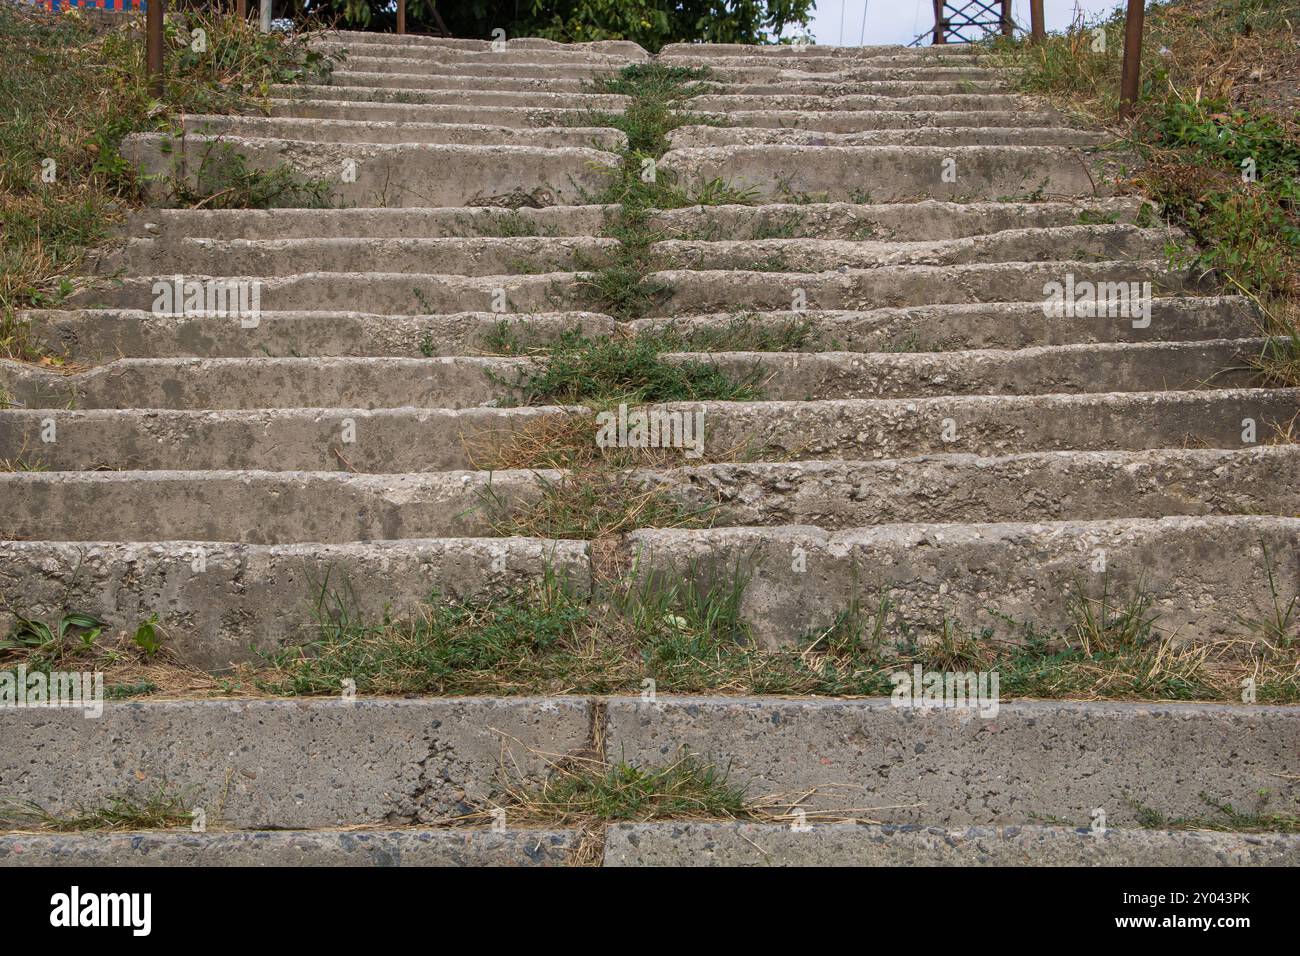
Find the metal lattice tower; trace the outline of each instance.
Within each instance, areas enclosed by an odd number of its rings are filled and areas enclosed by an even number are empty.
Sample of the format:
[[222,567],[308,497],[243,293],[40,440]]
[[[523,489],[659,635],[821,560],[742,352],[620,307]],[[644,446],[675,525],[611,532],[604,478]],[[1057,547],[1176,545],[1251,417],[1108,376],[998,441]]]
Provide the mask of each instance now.
[[998,32],[1008,36],[1012,34],[1011,0],[933,0],[935,19],[932,43],[937,44],[970,43],[979,41]]

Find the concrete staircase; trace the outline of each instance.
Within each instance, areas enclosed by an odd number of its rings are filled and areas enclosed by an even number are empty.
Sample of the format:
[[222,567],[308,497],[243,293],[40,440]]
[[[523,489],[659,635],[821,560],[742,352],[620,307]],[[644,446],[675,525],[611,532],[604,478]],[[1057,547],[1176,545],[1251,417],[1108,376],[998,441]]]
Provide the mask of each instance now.
[[[639,529],[616,546],[647,570],[712,580],[740,568],[753,579],[741,608],[760,644],[776,648],[831,620],[867,578],[890,585],[899,615],[921,627],[1018,619],[1062,626],[1068,589],[1102,562],[1117,585],[1148,587],[1162,624],[1190,642],[1235,636],[1270,607],[1263,549],[1288,589],[1300,574],[1300,447],[1273,437],[1300,409],[1300,390],[1260,387],[1248,360],[1263,347],[1247,300],[1206,294],[1200,278],[1168,264],[1171,230],[1115,191],[1125,157],[1103,148],[1110,137],[1007,92],[989,58],[969,50],[667,46],[656,62],[712,68],[714,88],[688,108],[728,124],[678,127],[659,166],[689,190],[722,178],[756,203],[661,211],[654,221],[684,237],[653,245],[654,278],[670,289],[645,317],[624,324],[595,308],[579,272],[609,260],[618,242],[600,235],[607,210],[584,202],[620,163],[621,131],[572,125],[588,108],[619,111],[623,97],[584,92],[588,80],[652,58],[631,43],[486,42],[340,33],[320,45],[349,50],[329,85],[275,88],[269,117],[187,117],[182,141],[139,135],[127,145],[142,169],[203,183],[203,157],[230,146],[254,169],[284,165],[328,182],[335,208],[256,211],[145,209],[95,267],[106,280],[31,318],[36,337],[83,369],[70,374],[0,363],[0,460],[27,460],[48,470],[0,473],[0,586],[13,603],[46,615],[78,607],[125,628],[157,612],[181,661],[216,671],[304,637],[321,576],[345,573],[364,612],[410,611],[431,592],[477,599],[557,571],[587,594],[595,560],[589,542],[497,537],[477,506],[483,489],[528,501],[554,473],[476,470],[475,442],[582,410],[510,405],[512,375],[537,360],[484,354],[502,319],[542,342],[575,325],[592,332],[720,328],[741,311],[766,328],[806,317],[818,346],[810,351],[681,353],[762,378],[765,400],[672,406],[705,414],[706,460],[640,473],[686,499],[721,502],[731,520],[710,530]],[[201,833],[0,836],[0,864],[101,863],[691,863],[1190,864],[1300,863],[1300,837],[1136,830],[1136,803],[1196,816],[1201,792],[1244,806],[1266,788],[1281,812],[1300,807],[1300,711],[1280,706],[1008,702],[991,722],[964,712],[899,710],[886,701],[660,697],[110,702],[102,719],[40,709],[1,712],[0,794],[63,810],[166,779],[227,828]],[[682,747],[710,756],[758,796],[781,793],[810,812],[849,808],[866,824],[673,823],[544,830],[439,827],[492,797],[504,762],[526,782],[544,779],[558,755],[595,751],[635,763],[665,760]],[[155,314],[156,283],[177,277],[260,282],[259,324],[207,312]],[[1074,281],[1152,283],[1150,318],[1044,316],[1044,285]],[[492,236],[489,221],[506,207],[536,235]],[[1087,829],[1094,809],[1105,808],[1109,829]],[[753,268],[777,255],[780,272]]]

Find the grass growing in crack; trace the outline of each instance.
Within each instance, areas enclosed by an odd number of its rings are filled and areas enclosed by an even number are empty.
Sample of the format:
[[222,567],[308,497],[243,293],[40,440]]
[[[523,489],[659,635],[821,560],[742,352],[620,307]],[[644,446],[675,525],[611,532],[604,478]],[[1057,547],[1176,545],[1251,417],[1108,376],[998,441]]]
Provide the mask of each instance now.
[[594,760],[581,760],[557,766],[551,776],[539,787],[533,789],[515,788],[505,792],[505,803],[510,819],[566,825],[583,822],[648,821],[660,819],[749,819],[755,816],[746,799],[746,788],[730,783],[725,770],[683,749],[666,765],[633,765],[623,761],[609,766]]
[[175,791],[161,783],[157,789],[139,797],[127,794],[111,796],[103,806],[89,808],[81,806],[62,812],[51,812],[31,801],[10,801],[0,804],[0,824],[12,828],[34,829],[63,832],[162,830],[189,826],[193,813],[186,807],[189,794]]
[[1300,816],[1268,811],[1264,806],[1267,802],[1267,795],[1261,795],[1261,808],[1254,811],[1240,811],[1228,802],[1214,799],[1203,791],[1198,795],[1205,805],[1217,812],[1217,816],[1189,817],[1170,817],[1156,809],[1132,800],[1128,801],[1135,812],[1139,826],[1148,829],[1173,830],[1202,830],[1228,832],[1259,832],[1300,833]]

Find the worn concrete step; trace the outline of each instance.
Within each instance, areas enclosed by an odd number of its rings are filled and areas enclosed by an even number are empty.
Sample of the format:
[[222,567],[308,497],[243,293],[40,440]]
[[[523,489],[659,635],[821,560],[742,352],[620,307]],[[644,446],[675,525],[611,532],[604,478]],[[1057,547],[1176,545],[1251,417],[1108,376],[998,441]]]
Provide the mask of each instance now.
[[[768,647],[794,645],[804,636],[829,627],[857,601],[870,613],[887,593],[889,634],[904,626],[924,640],[971,633],[1008,641],[1024,640],[1026,623],[1043,633],[1071,627],[1072,601],[1101,599],[1104,590],[1116,611],[1145,593],[1157,633],[1186,641],[1265,638],[1264,628],[1249,621],[1268,621],[1279,596],[1269,589],[1269,565],[1278,581],[1294,582],[1300,574],[1300,517],[1205,515],[1030,523],[897,524],[833,531],[807,526],[697,530],[644,529],[628,534],[623,546],[641,576],[677,581],[686,575],[699,586],[728,586],[738,577],[749,581],[738,610],[758,643]],[[1284,607],[1294,596],[1294,584],[1286,584],[1280,598]]]
[[[665,413],[702,413],[702,453],[718,461],[854,460],[965,452],[986,455],[1062,450],[1133,450],[1186,447],[1241,448],[1266,443],[1295,416],[1300,389],[1219,389],[1176,392],[837,400],[790,402],[708,402],[657,406]],[[0,460],[51,470],[217,470],[340,471],[397,473],[520,466],[515,452],[506,466],[495,460],[517,429],[530,428],[529,436],[565,425],[563,409],[543,408],[396,409],[128,410],[8,410],[0,415]]]
[[104,275],[159,275],[171,273],[211,276],[227,274],[249,277],[292,276],[308,270],[319,273],[410,273],[476,276],[571,272],[598,268],[608,263],[620,247],[618,240],[598,237],[515,237],[369,238],[238,239],[228,240],[200,238],[130,239],[119,250],[98,259],[93,270]]
[[950,240],[909,242],[896,240],[793,238],[706,240],[665,240],[650,245],[652,261],[658,269],[728,270],[815,273],[843,269],[864,269],[888,266],[1015,262],[1157,260],[1174,233],[1169,227],[1144,229],[1128,224],[1106,225],[1073,225],[1042,228],[1019,228]]
[[[462,206],[471,205],[544,206],[582,203],[585,193],[600,190],[620,161],[617,154],[591,148],[479,145],[330,143],[223,136],[152,134],[132,134],[123,139],[122,152],[145,178],[145,193],[151,203],[165,206],[174,200],[176,182],[202,195],[227,189],[238,172],[289,169],[305,183],[317,186],[321,195],[306,203],[286,196],[281,205],[344,204],[371,206]],[[445,175],[453,167],[458,175]]]
[[769,128],[848,133],[879,130],[939,127],[1057,128],[1070,126],[1071,120],[1063,114],[1034,107],[1006,110],[953,110],[944,106],[926,110],[892,104],[884,107],[853,110],[734,109],[721,112],[711,112],[692,106],[692,113],[718,122],[722,125],[743,128]]
[[1074,148],[1038,146],[962,146],[940,147],[910,146],[792,146],[762,145],[670,149],[662,158],[658,168],[676,174],[679,183],[690,192],[718,179],[737,189],[753,191],[758,198],[778,202],[801,194],[818,201],[888,202],[927,199],[978,199],[1082,197],[1114,192],[1101,161]]
[[[889,701],[659,696],[652,702],[624,696],[605,700],[604,739],[610,757],[639,766],[663,766],[684,746],[727,772],[727,780],[779,814],[803,806],[812,825],[820,813],[902,824],[949,826],[1036,826],[1046,819],[1088,826],[1100,807],[1110,829],[1136,826],[1143,805],[1173,817],[1206,815],[1201,793],[1238,807],[1257,807],[1261,789],[1275,795],[1269,810],[1295,813],[1299,709],[1273,706],[1043,702],[1003,702],[996,720],[979,719],[970,710],[897,708]],[[148,795],[164,780],[207,810],[209,826],[293,829],[365,824],[418,826],[488,806],[506,785],[536,787],[560,757],[586,747],[591,706],[584,700],[562,697],[437,699],[108,703],[98,721],[69,710],[19,709],[3,715],[12,745],[0,755],[0,778],[16,799],[34,799],[53,813],[103,803],[118,793]],[[812,832],[792,832],[791,838],[815,839]]]
[[[548,776],[556,755],[580,750],[588,743],[589,703],[572,697],[390,700],[197,701],[166,703],[107,703],[102,717],[88,720],[75,711],[10,709],[0,716],[8,743],[0,757],[0,785],[11,799],[34,801],[54,813],[106,804],[111,796],[155,794],[164,783],[205,809],[209,827],[295,829],[371,824],[392,827],[442,821],[493,805],[505,785],[536,787]],[[37,757],[43,747],[63,748],[62,760]]]
[[906,47],[895,45],[838,46],[808,43],[764,45],[734,43],[703,43],[683,42],[666,44],[659,50],[659,58],[663,60],[690,58],[720,59],[724,62],[735,62],[741,59],[761,59],[773,62],[803,62],[810,59],[839,58],[852,62],[883,57],[925,63],[954,59],[976,61],[990,58],[976,47],[957,45],[940,50],[929,47]]
[[[551,574],[581,600],[591,585],[587,542],[525,538],[444,538],[344,544],[249,545],[205,541],[97,542],[0,541],[0,578],[26,615],[57,617],[74,607],[118,629],[132,629],[155,613],[168,634],[168,649],[180,661],[206,669],[219,669],[316,638],[323,623],[342,606],[348,614],[371,621],[409,616],[432,598],[484,602],[521,590]],[[8,630],[13,605],[0,614]]]
[[[837,349],[861,352],[918,352],[963,349],[1017,349],[1026,347],[1111,342],[1190,341],[1246,338],[1258,334],[1259,326],[1253,304],[1243,297],[1166,297],[1151,300],[1151,323],[1145,325],[1125,316],[1066,319],[1045,316],[1041,302],[957,304],[859,311],[722,313],[636,320],[627,324],[631,330],[668,330],[684,335],[706,336],[716,340],[724,328],[742,336],[747,328],[779,340],[792,334],[801,340],[799,350],[809,352]],[[122,354],[144,354],[121,349]]]
[[[1083,291],[1079,283],[1090,283],[1094,291],[1109,289],[1091,298],[1092,310],[1129,318],[1140,327],[1146,321],[1141,304],[1152,296],[1195,292],[1204,278],[1171,268],[1165,259],[1137,260],[1124,259],[1115,261],[1000,262],[947,265],[891,265],[868,269],[840,269],[815,273],[794,272],[669,270],[652,273],[649,280],[665,290],[650,306],[651,315],[663,316],[744,309],[763,311],[804,308],[811,310],[856,310],[906,306],[1004,302],[1057,301],[1048,293],[1054,282],[1064,290],[1073,276],[1076,290]],[[1063,321],[1093,323],[1083,312]]]
[[409,34],[400,36],[392,34],[363,31],[332,30],[321,34],[313,43],[334,44],[348,49],[367,50],[376,49],[387,55],[391,48],[412,49],[429,52],[447,49],[464,52],[491,52],[495,54],[532,50],[576,56],[613,57],[636,61],[648,59],[650,55],[635,42],[624,40],[604,40],[585,42],[563,42],[533,37],[505,39],[503,51],[500,43],[482,39],[435,37]]
[[578,125],[590,122],[590,111],[580,109],[534,108],[499,106],[480,106],[401,102],[389,103],[316,98],[289,99],[275,98],[269,101],[269,113],[273,117],[330,119],[352,121],[389,121],[468,125],[483,124],[502,127],[521,128]]
[[324,120],[315,118],[192,115],[187,117],[187,130],[203,135],[225,135],[255,138],[292,140],[301,142],[360,143],[415,143],[477,145],[508,145],[542,147],[590,147],[614,152],[627,146],[626,136],[616,129],[593,127],[547,127],[531,129],[477,124],[400,123],[389,121]]
[[906,94],[892,95],[864,93],[841,95],[818,95],[782,94],[769,95],[742,93],[715,94],[708,93],[691,98],[686,104],[689,109],[722,112],[762,110],[769,111],[798,111],[817,112],[886,110],[1015,111],[1031,107],[1034,102],[1019,94],[986,92],[980,93]]
[[217,239],[278,240],[313,238],[397,238],[414,239],[475,236],[596,236],[608,216],[617,214],[617,206],[579,205],[508,209],[493,207],[294,209],[256,210],[232,209],[146,209],[129,212],[121,233],[128,237],[149,237],[170,241],[199,238]]
[[[1134,223],[1144,205],[1130,196],[1071,202],[952,203],[933,200],[871,205],[832,203],[697,206],[651,213],[650,225],[668,238],[716,240],[775,238],[783,235],[896,242],[956,239],[1015,229],[1050,228],[1084,224]],[[148,209],[129,212],[121,234],[129,237],[238,239],[355,238],[429,238],[484,235],[598,235],[609,217],[618,215],[618,206],[584,205],[505,210],[492,207],[240,210]]]
[[[729,57],[721,62],[733,68],[760,68],[778,65],[812,73],[832,73],[853,69],[966,67],[971,68],[992,68],[1000,66],[993,58],[974,55],[932,55],[921,57],[905,53],[862,56],[852,58],[818,54],[800,56],[797,60],[755,55]],[[662,65],[712,68],[718,61],[710,54],[660,54],[655,61]]]
[[[433,63],[450,65],[463,64],[470,65],[487,64],[499,67],[507,67],[517,64],[551,64],[568,67],[573,65],[603,67],[613,71],[645,59],[645,55],[633,57],[620,53],[568,49],[564,48],[518,47],[498,52],[490,49],[471,50],[403,45],[397,47],[377,43],[358,48],[361,52],[380,57],[391,55]],[[348,50],[348,45],[325,42],[316,45],[322,52],[329,53]]]
[[[798,830],[790,825],[691,821],[616,824],[605,829],[603,867],[768,867],[801,866],[875,867],[1140,866],[1147,867],[1300,866],[1300,836],[1293,834],[1106,828],[1095,830],[1082,818],[1078,827],[1035,825],[949,827],[847,823],[810,823]],[[134,854],[123,839],[101,849],[101,841],[68,840],[98,860],[130,859]],[[258,857],[273,862],[281,857],[274,843]],[[212,840],[218,860],[229,852],[223,842]],[[37,851],[44,860],[57,856],[44,844]],[[347,862],[364,859],[363,853],[352,853]]]
[[679,127],[667,135],[672,149],[738,145],[858,146],[897,145],[930,146],[1096,146],[1113,141],[1114,137],[1104,132],[1053,126],[1030,127],[944,126],[873,130],[850,133],[828,133],[816,130],[782,129],[767,127],[721,127],[702,125]]
[[[350,60],[341,68],[336,68],[331,75],[329,85],[337,87],[389,87],[394,89],[533,91],[553,93],[574,93],[591,92],[590,85],[594,72],[576,76],[555,76],[545,73],[534,76],[522,76],[512,67],[509,72],[490,75],[465,75],[449,67],[452,72],[442,73],[427,71],[398,72],[393,69],[372,69],[371,64],[393,65],[390,61],[376,60],[354,63]],[[421,61],[400,61],[415,64]]]
[[[1153,518],[1171,515],[1300,514],[1300,489],[1293,479],[1300,467],[1300,447],[1272,445],[1239,450],[1177,449],[1137,452],[1050,452],[981,457],[964,453],[897,460],[714,464],[632,472],[629,486],[656,489],[723,526],[813,525],[827,531],[894,523],[1095,520],[1110,518]],[[564,471],[503,471],[369,476],[334,472],[219,471],[77,472],[0,473],[0,490],[11,507],[0,519],[0,539],[70,541],[200,540],[270,545],[305,541],[331,543],[412,538],[493,536],[498,504],[507,509],[536,501],[544,486],[566,481]]]
[[761,205],[732,205],[698,206],[654,213],[650,222],[668,238],[711,240],[715,241],[777,238],[787,236],[890,242],[940,241],[1021,229],[1043,229],[1085,224],[1135,223],[1144,205],[1130,196],[1068,202],[945,202],[934,200],[878,204],[832,203],[769,203]]
[[193,357],[212,358],[322,356],[392,356],[397,357],[474,355],[500,352],[499,333],[506,332],[525,347],[550,345],[565,332],[577,329],[587,336],[612,335],[619,326],[610,316],[588,312],[543,313],[505,316],[490,311],[439,315],[384,315],[354,312],[263,312],[253,328],[225,314],[155,315],[148,311],[116,310],[46,311],[24,313],[34,337],[53,352],[82,363],[104,363],[123,356],[154,358]]
[[950,82],[964,80],[1006,82],[1009,74],[1003,69],[977,65],[939,65],[935,66],[902,64],[866,65],[846,63],[829,70],[805,70],[797,64],[745,65],[733,66],[726,60],[718,60],[708,65],[708,82],[721,82],[735,84],[758,84],[792,82],[852,83],[857,81],[926,80]]
[[568,865],[582,837],[573,829],[494,829],[490,827],[442,827],[432,828],[312,830],[153,831],[46,834],[36,833],[0,834],[0,867],[158,867],[165,866],[188,867],[527,867]]
[[621,110],[628,102],[628,98],[620,95],[579,92],[549,92],[470,89],[393,89],[384,87],[300,85],[275,84],[270,87],[270,95],[277,98],[298,97],[307,99],[393,103],[418,103],[465,106],[491,106],[525,108],[549,108],[586,110]]
[[[63,373],[0,358],[0,384],[13,407],[32,409],[154,408],[158,409],[357,408],[462,408],[518,402],[523,394],[512,385],[543,364],[533,359],[482,357],[314,357],[240,358],[123,358],[87,371]],[[767,399],[776,401],[1105,392],[1145,392],[1172,389],[1247,387],[1259,376],[1249,360],[1263,349],[1262,339],[1178,343],[1121,343],[922,353],[802,353],[738,352],[682,353],[666,356],[669,361],[713,365],[734,381],[752,380]]]
[[870,78],[805,74],[797,78],[788,75],[777,80],[741,82],[711,79],[703,86],[708,95],[832,97],[863,95],[895,96],[1000,93],[1006,91],[1006,83],[992,77],[979,79],[923,77],[893,78]]
[[478,467],[467,446],[502,441],[520,427],[545,428],[548,421],[561,425],[564,412],[554,407],[533,408],[407,409],[390,410],[294,409],[215,411],[111,410],[8,410],[0,413],[0,461],[20,462],[57,471],[106,469],[183,470],[270,469],[296,471],[419,472]]
[[427,58],[411,57],[398,52],[394,55],[357,48],[343,61],[335,65],[331,78],[331,83],[355,73],[374,74],[400,74],[406,76],[433,77],[449,80],[464,79],[467,85],[473,85],[474,78],[496,79],[505,82],[516,80],[527,82],[553,80],[566,85],[571,81],[588,82],[598,76],[613,76],[622,68],[618,64],[569,62],[562,63],[517,61],[504,62],[490,61],[444,63]]

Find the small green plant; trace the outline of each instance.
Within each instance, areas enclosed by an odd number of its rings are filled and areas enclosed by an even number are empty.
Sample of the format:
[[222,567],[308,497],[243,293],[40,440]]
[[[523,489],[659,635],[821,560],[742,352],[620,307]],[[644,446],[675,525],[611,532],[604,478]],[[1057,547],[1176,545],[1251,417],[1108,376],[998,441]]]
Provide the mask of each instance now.
[[140,623],[133,634],[132,641],[149,659],[156,656],[161,649],[163,641],[163,633],[158,621],[159,617],[156,612],[146,620]]
[[10,801],[0,805],[0,820],[15,825],[59,832],[126,831],[173,829],[186,826],[191,822],[192,814],[187,805],[189,793],[176,791],[163,782],[157,788],[142,795],[122,794],[111,796],[103,806],[89,808],[82,806],[60,812],[52,812],[31,801]]

